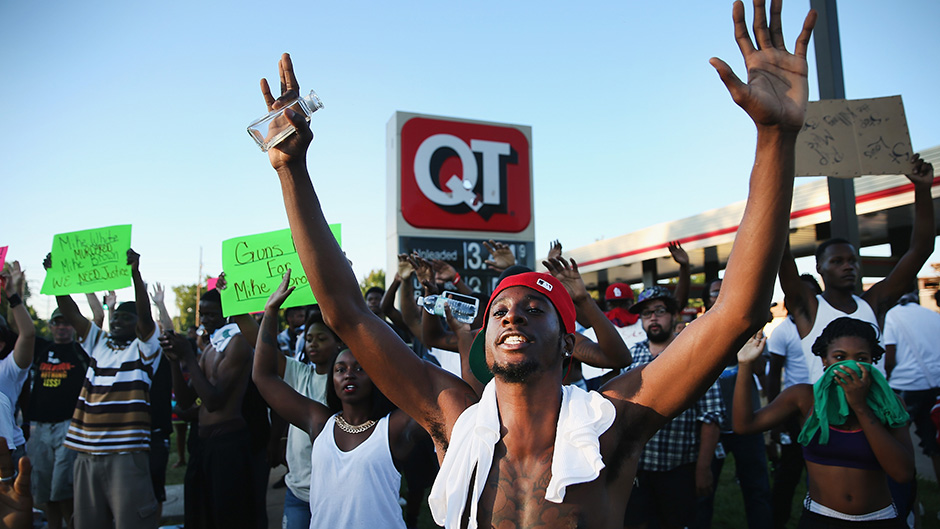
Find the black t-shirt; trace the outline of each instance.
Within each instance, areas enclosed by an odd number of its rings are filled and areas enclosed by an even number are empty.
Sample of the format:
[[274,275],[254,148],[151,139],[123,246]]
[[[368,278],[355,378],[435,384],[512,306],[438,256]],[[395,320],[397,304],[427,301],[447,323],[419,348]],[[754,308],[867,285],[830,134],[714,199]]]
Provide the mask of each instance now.
[[86,353],[77,342],[59,344],[37,337],[34,350],[34,357],[31,369],[31,389],[28,407],[26,414],[28,420],[38,422],[59,422],[70,419],[73,414],[80,391],[84,382],[89,361]]

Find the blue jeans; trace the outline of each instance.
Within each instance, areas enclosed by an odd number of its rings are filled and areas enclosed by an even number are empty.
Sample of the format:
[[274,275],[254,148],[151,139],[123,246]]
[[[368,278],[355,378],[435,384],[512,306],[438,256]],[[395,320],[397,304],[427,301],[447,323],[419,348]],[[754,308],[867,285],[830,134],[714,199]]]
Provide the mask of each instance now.
[[[736,476],[743,496],[748,529],[772,528],[772,513],[767,462],[763,434],[740,435],[722,432],[720,441],[726,453],[735,457]],[[702,529],[710,527],[713,511],[714,495],[698,499],[695,528]],[[714,458],[712,466],[715,490],[725,459]]]
[[290,488],[286,488],[284,503],[284,509],[282,521],[282,529],[307,529],[310,527],[311,517],[309,502],[301,500],[291,492]]

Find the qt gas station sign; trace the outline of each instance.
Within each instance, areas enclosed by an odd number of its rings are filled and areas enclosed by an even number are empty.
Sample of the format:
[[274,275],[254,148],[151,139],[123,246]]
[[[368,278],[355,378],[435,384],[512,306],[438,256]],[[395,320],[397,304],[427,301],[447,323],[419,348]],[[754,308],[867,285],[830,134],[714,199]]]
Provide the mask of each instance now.
[[472,289],[488,295],[498,274],[488,269],[484,262],[489,257],[481,242],[491,239],[508,244],[518,263],[534,268],[534,231],[530,127],[397,112],[387,125],[388,147],[388,271],[397,269],[397,254],[416,251],[427,259],[441,259],[454,266]]

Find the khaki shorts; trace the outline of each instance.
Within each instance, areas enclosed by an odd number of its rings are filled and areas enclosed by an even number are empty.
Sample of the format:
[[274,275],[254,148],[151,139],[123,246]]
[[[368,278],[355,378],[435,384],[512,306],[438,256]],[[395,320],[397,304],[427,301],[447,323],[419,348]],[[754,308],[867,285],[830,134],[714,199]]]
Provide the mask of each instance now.
[[97,529],[111,527],[113,519],[115,529],[155,529],[160,525],[159,505],[154,495],[149,468],[149,452],[138,452],[104,455],[78,454],[74,468],[74,516],[76,529]]
[[77,452],[67,448],[63,445],[70,422],[70,419],[61,422],[53,423],[35,422],[31,424],[30,437],[26,447],[32,464],[32,493],[36,505],[69,500],[73,498],[73,467]]

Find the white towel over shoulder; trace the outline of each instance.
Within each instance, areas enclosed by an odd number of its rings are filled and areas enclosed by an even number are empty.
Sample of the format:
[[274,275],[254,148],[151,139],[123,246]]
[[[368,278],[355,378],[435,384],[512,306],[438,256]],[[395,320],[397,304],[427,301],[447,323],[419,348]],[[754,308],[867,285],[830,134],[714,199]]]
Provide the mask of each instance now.
[[[477,504],[492,463],[495,445],[500,439],[500,421],[494,381],[490,381],[485,388],[480,401],[463,412],[455,423],[447,452],[429,497],[429,505],[435,522],[446,527],[459,527],[474,469],[477,469],[469,515],[469,529],[477,529]],[[612,424],[616,413],[613,404],[597,392],[588,392],[573,386],[563,386],[561,407],[556,433],[551,471],[552,476],[546,490],[546,500],[555,503],[562,503],[567,486],[594,481],[605,466],[600,453],[599,438]]]

